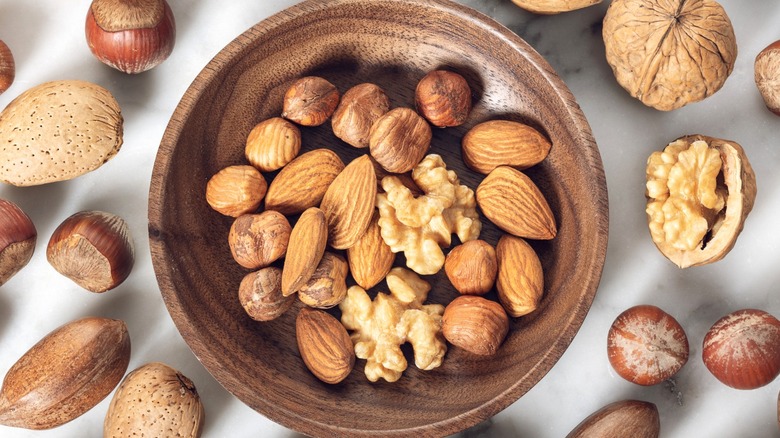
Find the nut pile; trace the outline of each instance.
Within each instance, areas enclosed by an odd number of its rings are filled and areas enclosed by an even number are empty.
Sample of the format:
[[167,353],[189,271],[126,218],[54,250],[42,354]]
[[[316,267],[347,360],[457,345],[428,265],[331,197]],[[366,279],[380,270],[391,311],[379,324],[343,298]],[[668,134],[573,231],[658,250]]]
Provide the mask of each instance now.
[[[295,323],[298,346],[304,364],[321,381],[335,385],[349,375],[356,359],[366,359],[365,373],[369,381],[397,381],[408,366],[400,345],[411,343],[416,367],[427,371],[442,365],[448,343],[476,355],[495,355],[510,329],[510,318],[523,316],[537,309],[544,291],[542,266],[536,252],[524,239],[553,239],[557,231],[554,215],[539,188],[521,171],[542,162],[552,148],[549,140],[532,127],[510,120],[491,120],[473,126],[462,140],[464,162],[469,168],[486,176],[475,190],[464,185],[439,154],[429,154],[433,129],[463,125],[470,116],[472,91],[464,77],[452,71],[437,70],[424,75],[415,89],[415,108],[392,107],[385,91],[374,83],[357,84],[342,95],[326,78],[311,76],[295,80],[286,91],[280,116],[261,121],[247,134],[244,163],[236,163],[216,172],[206,184],[206,201],[217,212],[234,218],[227,240],[235,262],[249,271],[238,288],[239,301],[252,320],[271,321],[293,307],[295,295],[302,303]],[[350,146],[369,152],[346,163],[329,148],[314,149],[302,154],[304,127],[322,125],[329,120],[334,134]],[[419,276],[436,274],[443,268],[453,287],[463,295],[446,305],[425,303],[432,285]],[[504,232],[496,247],[479,238],[483,224],[478,210]],[[367,291],[385,280],[390,293],[378,292],[372,300]],[[394,266],[397,253],[403,253],[406,267]],[[484,297],[495,289],[498,301]],[[278,170],[272,181],[265,181],[265,175]],[[453,243],[453,233],[461,243],[446,251]]]

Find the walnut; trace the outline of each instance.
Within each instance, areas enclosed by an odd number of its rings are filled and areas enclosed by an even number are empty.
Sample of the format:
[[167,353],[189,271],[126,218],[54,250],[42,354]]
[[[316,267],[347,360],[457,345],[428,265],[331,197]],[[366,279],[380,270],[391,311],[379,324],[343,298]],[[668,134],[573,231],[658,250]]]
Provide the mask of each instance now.
[[647,179],[646,194],[648,201],[646,209],[651,236],[655,244],[664,255],[681,268],[706,264],[719,260],[730,251],[743,227],[745,219],[752,208],[756,194],[755,175],[742,147],[735,142],[697,135],[681,138],[671,143],[661,152],[655,152],[649,157],[646,172]]
[[621,86],[646,105],[664,111],[669,111],[706,98],[720,89],[733,69],[737,54],[736,40],[731,23],[724,9],[714,0],[613,0],[604,19],[603,33],[607,60]]
[[412,171],[412,179],[425,194],[415,198],[409,188],[396,176],[388,176],[382,179],[382,186],[385,192],[377,195],[377,204],[380,214],[379,224],[382,238],[394,253],[403,251],[409,268],[422,275],[433,275],[442,268],[445,258],[441,246],[449,246],[451,242],[451,234],[456,233],[462,243],[478,238],[481,230],[481,224],[476,209],[476,203],[473,190],[461,184],[454,171],[448,171],[440,155],[430,154]]
[[382,378],[389,382],[396,382],[408,365],[400,346],[408,341],[414,349],[415,365],[420,369],[429,370],[439,367],[447,350],[446,342],[441,331],[444,306],[437,304],[423,305],[431,286],[412,272],[403,268],[397,267],[392,269],[386,278],[390,294],[378,293],[373,303],[365,290],[358,286],[350,287],[344,300],[339,306],[342,313],[341,322],[349,330],[353,331],[351,338],[355,347],[355,355],[361,359],[366,359],[365,374],[370,381],[375,382]]

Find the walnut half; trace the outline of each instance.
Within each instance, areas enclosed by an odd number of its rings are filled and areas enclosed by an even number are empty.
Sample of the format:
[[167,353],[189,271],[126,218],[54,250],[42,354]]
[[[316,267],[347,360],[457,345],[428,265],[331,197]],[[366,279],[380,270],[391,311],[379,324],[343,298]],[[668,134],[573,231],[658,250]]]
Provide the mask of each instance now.
[[651,236],[658,249],[670,260],[681,268],[707,264],[721,259],[732,249],[748,215],[754,204],[756,193],[755,175],[742,147],[735,142],[699,135],[684,136],[671,143],[662,152],[654,152],[648,159],[646,173],[647,178],[646,193],[648,200],[646,209]]

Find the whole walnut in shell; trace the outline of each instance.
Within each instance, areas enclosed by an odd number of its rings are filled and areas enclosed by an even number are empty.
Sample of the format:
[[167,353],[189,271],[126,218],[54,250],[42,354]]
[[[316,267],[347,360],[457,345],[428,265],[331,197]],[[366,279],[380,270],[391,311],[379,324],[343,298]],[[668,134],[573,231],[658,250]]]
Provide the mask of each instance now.
[[733,69],[737,54],[736,40],[730,20],[721,5],[712,0],[616,0],[611,3],[604,19],[603,32],[607,60],[621,86],[647,106],[666,111],[677,109],[689,103],[700,101],[719,90]]

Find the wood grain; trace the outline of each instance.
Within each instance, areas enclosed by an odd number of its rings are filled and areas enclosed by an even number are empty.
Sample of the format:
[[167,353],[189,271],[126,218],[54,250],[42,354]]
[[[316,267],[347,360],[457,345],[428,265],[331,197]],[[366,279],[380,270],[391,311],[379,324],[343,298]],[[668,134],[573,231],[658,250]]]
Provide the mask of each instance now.
[[[546,61],[519,37],[492,20],[468,8],[444,0],[335,0],[326,2],[305,1],[254,26],[231,43],[208,64],[186,92],[171,119],[160,146],[151,183],[149,207],[149,234],[154,266],[165,303],[184,339],[215,378],[244,403],[276,422],[306,434],[334,436],[439,436],[455,433],[497,414],[533,387],[559,359],[579,329],[596,292],[605,257],[608,225],[607,193],[601,159],[589,127],[574,98]],[[413,107],[415,85],[428,71],[443,68],[463,74],[473,90],[474,107],[467,123],[456,128],[434,129],[431,152],[441,154],[463,183],[475,189],[484,176],[469,170],[462,162],[460,140],[474,124],[496,118],[515,120],[536,128],[554,144],[546,161],[526,171],[548,200],[560,230],[555,240],[531,242],[544,267],[546,291],[537,313],[511,321],[508,338],[496,355],[485,359],[451,347],[441,368],[421,372],[411,365],[399,382],[370,384],[363,374],[362,360],[345,380],[337,385],[322,384],[306,369],[297,350],[294,330],[298,304],[273,322],[259,323],[247,317],[235,295],[245,271],[233,262],[225,241],[231,220],[211,210],[204,199],[206,180],[223,167],[243,162],[243,147],[247,134],[257,122],[281,113],[283,92],[296,79],[306,75],[321,75],[343,91],[369,80],[387,91],[392,107]],[[335,150],[345,164],[365,153],[337,139],[328,124],[313,128],[302,128],[303,152],[325,147]],[[458,295],[442,272],[426,279],[435,285],[428,301],[445,304]],[[494,245],[502,232],[486,222],[481,238]],[[384,282],[373,289],[388,291]]]

